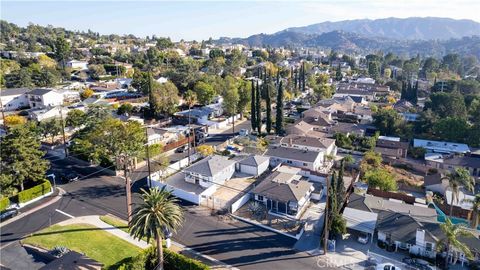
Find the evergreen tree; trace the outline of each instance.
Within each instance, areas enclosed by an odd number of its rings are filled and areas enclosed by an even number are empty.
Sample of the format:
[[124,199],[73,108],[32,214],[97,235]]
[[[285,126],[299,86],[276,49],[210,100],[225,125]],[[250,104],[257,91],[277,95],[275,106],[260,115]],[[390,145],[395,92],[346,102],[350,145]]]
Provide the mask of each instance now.
[[301,75],[302,83],[302,92],[305,92],[306,87],[306,83],[305,68],[305,64],[303,61],[302,66],[302,77]]
[[411,101],[413,104],[417,104],[418,100],[418,79],[415,84],[415,86],[416,87],[412,88],[412,94]]
[[401,100],[406,100],[407,96],[406,82],[402,82],[401,96]]
[[271,108],[270,89],[270,85],[268,84],[264,84],[265,94],[266,112],[266,128],[267,134],[270,134],[272,125],[271,120]]
[[251,119],[251,126],[252,130],[255,130],[256,128],[256,103],[255,94],[256,90],[255,89],[255,85],[254,80],[252,80],[251,91],[251,111],[250,115]]
[[279,135],[283,135],[284,131],[283,130],[283,104],[283,89],[282,82],[280,81],[277,93],[276,110],[276,134]]
[[296,92],[298,88],[298,70],[299,69],[295,68],[294,75],[294,91]]
[[346,190],[345,189],[343,176],[344,174],[344,160],[342,159],[338,176],[337,185],[337,200],[339,207],[340,208],[341,208],[344,202],[345,194]]
[[258,131],[258,134],[261,134],[261,129],[262,125],[261,120],[261,109],[260,94],[260,90],[259,85],[257,80],[255,99],[256,105],[256,127]]
[[342,77],[341,66],[339,62],[338,67],[336,71],[336,79],[337,81],[341,81],[342,79]]

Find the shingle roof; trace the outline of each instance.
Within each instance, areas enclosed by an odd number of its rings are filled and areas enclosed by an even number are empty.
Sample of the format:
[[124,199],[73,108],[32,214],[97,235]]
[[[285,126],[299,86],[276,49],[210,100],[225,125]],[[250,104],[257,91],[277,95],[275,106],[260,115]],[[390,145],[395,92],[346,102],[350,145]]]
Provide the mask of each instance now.
[[301,180],[301,176],[282,172],[275,171],[271,174],[253,189],[252,192],[255,194],[261,195],[273,200],[285,202],[291,201],[298,202],[302,198],[303,198],[313,185],[305,180]]
[[445,158],[444,159],[443,163],[445,164],[457,166],[467,167],[476,168],[480,168],[480,158],[476,157],[461,156],[463,157],[459,157]]
[[335,139],[323,138],[318,138],[306,136],[291,134],[292,135],[288,135],[281,140],[281,143],[286,144],[291,144],[289,143],[300,145],[314,147],[323,148],[327,148],[331,146],[331,145],[335,143]]
[[436,174],[428,175],[424,176],[424,186],[428,186],[432,185],[441,184],[442,182],[442,175],[438,173]]
[[55,91],[52,89],[38,88],[36,89],[35,89],[29,92],[29,94],[34,95],[43,95],[52,91]]
[[265,154],[266,156],[283,158],[288,159],[290,159],[300,161],[313,162],[318,158],[319,154],[319,152],[311,151],[306,151],[298,149],[293,148],[279,147],[269,147],[266,153]]
[[251,155],[246,158],[240,161],[239,163],[243,165],[252,166],[257,166],[264,163],[265,162],[269,162],[269,157],[257,155]]
[[376,145],[378,147],[394,149],[408,149],[409,145],[409,143],[407,142],[400,142],[388,140],[380,139],[378,139]]
[[230,166],[236,162],[234,160],[230,160],[226,157],[215,155],[212,156],[208,157],[196,163],[185,169],[185,171],[196,173],[206,176],[213,176],[222,171],[227,167]]
[[0,96],[15,96],[25,94],[29,92],[31,90],[27,88],[10,88],[8,89],[2,89],[0,92]]

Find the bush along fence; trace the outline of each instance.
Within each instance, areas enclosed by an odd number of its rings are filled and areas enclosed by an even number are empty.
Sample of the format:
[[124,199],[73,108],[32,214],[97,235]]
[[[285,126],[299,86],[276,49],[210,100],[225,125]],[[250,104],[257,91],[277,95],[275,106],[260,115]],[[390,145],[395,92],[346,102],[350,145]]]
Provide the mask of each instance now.
[[8,197],[4,197],[0,198],[0,212],[1,212],[7,209],[10,204],[10,201]]
[[[28,189],[22,191],[15,195],[8,198],[6,197],[2,198],[0,204],[0,211],[2,211],[6,209],[12,203],[17,203],[21,206],[31,201],[49,193],[53,191],[52,190],[51,183],[47,180],[46,180],[40,184]],[[5,209],[3,208],[5,203],[6,204]]]
[[[109,268],[110,269],[133,270],[153,270],[157,264],[156,250],[154,246],[152,246],[143,251],[138,255],[134,257],[130,257],[125,259],[121,261]],[[206,270],[210,269],[208,266],[196,260],[187,257],[181,254],[175,252],[168,249],[164,249],[164,270],[182,270],[186,269],[191,270]]]

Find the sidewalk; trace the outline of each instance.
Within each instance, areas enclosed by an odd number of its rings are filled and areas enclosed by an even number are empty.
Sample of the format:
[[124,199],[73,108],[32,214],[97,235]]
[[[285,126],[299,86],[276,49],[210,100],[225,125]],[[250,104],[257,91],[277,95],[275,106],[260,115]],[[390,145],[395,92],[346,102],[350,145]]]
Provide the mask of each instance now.
[[[126,241],[143,249],[147,248],[149,245],[148,243],[142,240],[137,240],[124,231],[108,224],[102,221],[99,216],[95,215],[90,216],[86,216],[73,218],[59,223],[57,224],[61,226],[81,223],[85,224],[89,224],[95,226],[120,238]],[[193,250],[181,244],[171,240],[172,245],[169,249],[173,251],[201,261],[206,264],[210,266],[211,269],[227,270],[228,269],[238,269],[228,265],[227,265],[209,256],[204,255]]]

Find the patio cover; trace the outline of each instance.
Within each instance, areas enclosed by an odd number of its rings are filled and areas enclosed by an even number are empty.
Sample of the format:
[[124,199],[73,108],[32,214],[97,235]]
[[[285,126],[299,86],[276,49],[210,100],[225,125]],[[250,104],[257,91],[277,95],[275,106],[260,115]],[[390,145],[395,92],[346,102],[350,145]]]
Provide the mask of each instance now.
[[377,218],[377,213],[369,212],[356,209],[347,207],[344,209],[343,216],[347,223],[347,228],[348,228],[366,233],[373,235],[376,226]]

